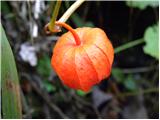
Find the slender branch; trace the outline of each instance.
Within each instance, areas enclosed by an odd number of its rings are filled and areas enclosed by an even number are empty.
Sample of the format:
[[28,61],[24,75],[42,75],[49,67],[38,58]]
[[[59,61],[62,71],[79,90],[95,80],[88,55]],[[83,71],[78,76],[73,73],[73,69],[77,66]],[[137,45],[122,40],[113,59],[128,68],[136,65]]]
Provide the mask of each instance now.
[[66,22],[68,19],[77,8],[86,0],[78,0],[68,9],[58,21],[61,22]]
[[31,110],[27,102],[23,92],[21,88],[20,90],[21,99],[22,103],[21,101],[22,105],[22,107],[25,114],[24,113],[23,118],[28,118],[28,119],[32,118],[31,115],[33,111],[32,108]]
[[145,41],[142,39],[137,39],[139,40],[135,40],[122,45],[116,48],[115,47],[114,53],[116,54],[120,52],[130,48],[138,45],[143,43]]
[[79,104],[83,104],[83,105],[92,107],[94,111],[99,119],[101,118],[101,116],[99,112],[96,107],[95,107],[90,103],[84,100],[80,97],[75,94],[75,92],[73,92],[72,96],[76,101],[77,99],[77,102],[81,103]]
[[61,117],[67,119],[65,118],[69,118],[54,104],[52,103],[51,102],[50,100],[52,99],[47,95],[46,94],[44,95],[43,93],[40,89],[39,90],[33,81],[30,81],[31,84],[33,88],[37,93],[40,97],[41,96],[46,103],[46,104],[50,105],[48,106],[50,107],[60,115]]

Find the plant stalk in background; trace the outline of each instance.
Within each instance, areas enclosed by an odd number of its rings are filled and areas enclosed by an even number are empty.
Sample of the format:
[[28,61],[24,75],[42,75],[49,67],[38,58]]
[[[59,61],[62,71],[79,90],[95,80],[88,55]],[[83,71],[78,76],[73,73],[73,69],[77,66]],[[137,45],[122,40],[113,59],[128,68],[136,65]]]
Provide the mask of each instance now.
[[114,53],[116,54],[120,52],[135,46],[141,44],[145,42],[143,39],[137,39],[139,40],[135,40],[122,45],[116,48],[115,47]]

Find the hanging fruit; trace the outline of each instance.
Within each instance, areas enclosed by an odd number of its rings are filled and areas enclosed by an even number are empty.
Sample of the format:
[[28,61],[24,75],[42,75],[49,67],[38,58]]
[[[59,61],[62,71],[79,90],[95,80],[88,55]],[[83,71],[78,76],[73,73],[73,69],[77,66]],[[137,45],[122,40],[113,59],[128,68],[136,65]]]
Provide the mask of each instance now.
[[90,90],[92,86],[98,83],[105,78],[107,78],[110,74],[114,56],[114,50],[112,45],[107,36],[103,30],[99,28],[94,28],[86,27],[74,29],[65,23],[61,22],[55,22],[55,25],[64,27],[65,28],[70,31],[61,36],[55,46],[53,51],[53,55],[51,60],[51,64],[53,68],[56,72],[64,84],[74,89],[79,89],[86,92]]

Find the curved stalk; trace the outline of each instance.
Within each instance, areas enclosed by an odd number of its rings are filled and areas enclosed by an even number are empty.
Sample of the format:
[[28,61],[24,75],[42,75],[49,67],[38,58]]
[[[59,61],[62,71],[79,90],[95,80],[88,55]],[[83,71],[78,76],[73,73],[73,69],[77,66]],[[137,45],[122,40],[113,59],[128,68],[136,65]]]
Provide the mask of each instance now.
[[63,15],[58,21],[61,22],[66,22],[68,19],[73,13],[85,0],[78,0],[72,5],[71,6]]
[[65,28],[71,32],[74,37],[76,44],[76,45],[80,45],[81,43],[80,39],[78,35],[72,27],[67,24],[63,22],[56,21],[55,24],[59,26],[61,26]]

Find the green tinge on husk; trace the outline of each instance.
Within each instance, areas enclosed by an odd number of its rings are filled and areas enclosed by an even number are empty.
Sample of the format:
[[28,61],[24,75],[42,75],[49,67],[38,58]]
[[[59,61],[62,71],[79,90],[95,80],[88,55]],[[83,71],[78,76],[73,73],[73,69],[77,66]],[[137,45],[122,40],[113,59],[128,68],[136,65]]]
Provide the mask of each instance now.
[[10,46],[4,31],[2,27],[2,25],[0,25],[1,33],[1,71],[2,69],[1,74],[2,81],[1,88],[1,108],[1,117],[5,119],[11,119],[22,118],[22,112],[20,96],[20,89],[18,77],[17,71],[13,54]]

